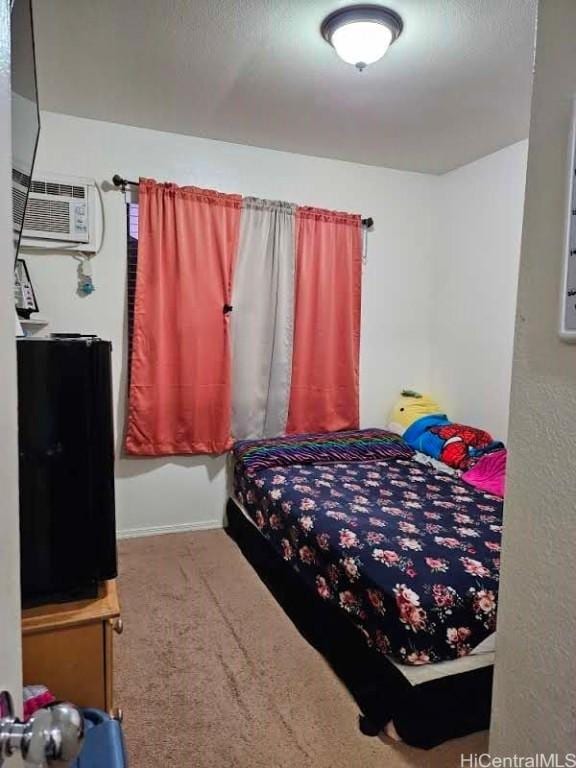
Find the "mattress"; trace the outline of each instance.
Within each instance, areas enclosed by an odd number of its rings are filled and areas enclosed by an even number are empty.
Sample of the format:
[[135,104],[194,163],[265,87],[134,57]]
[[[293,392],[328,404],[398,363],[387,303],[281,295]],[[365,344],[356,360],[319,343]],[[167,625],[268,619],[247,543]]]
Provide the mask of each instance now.
[[[335,603],[357,626],[369,645],[403,665],[422,667],[467,657],[476,646],[482,645],[495,630],[502,506],[500,499],[470,489],[453,476],[404,458],[392,460],[268,467],[250,475],[236,463],[234,475],[236,497],[256,527],[278,553],[321,598]],[[479,661],[464,660],[462,666],[491,664],[489,652]]]
[[[493,664],[458,674],[451,674],[431,680],[411,683],[400,670],[389,658],[370,647],[346,614],[335,605],[322,599],[304,583],[297,573],[278,553],[232,497],[226,507],[226,532],[232,538],[271,594],[305,640],[321,654],[360,708],[359,727],[363,734],[373,737],[383,733],[416,747],[429,749],[445,741],[488,728],[490,722]],[[428,665],[430,669],[434,667],[447,667],[454,662],[438,665]]]
[[[400,663],[388,655],[387,658],[412,686],[454,675],[494,665],[495,654],[493,648],[495,632],[487,638],[485,648],[476,653],[473,652],[468,656],[448,661],[419,666],[413,666]],[[240,500],[232,493],[233,501],[249,524],[264,538],[260,530]]]

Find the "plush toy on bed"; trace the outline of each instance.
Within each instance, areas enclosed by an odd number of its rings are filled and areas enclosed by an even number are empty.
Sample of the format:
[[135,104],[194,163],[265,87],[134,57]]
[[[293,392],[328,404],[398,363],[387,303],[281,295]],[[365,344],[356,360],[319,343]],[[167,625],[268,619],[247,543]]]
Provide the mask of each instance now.
[[472,459],[492,450],[503,447],[501,443],[494,441],[491,435],[483,430],[468,426],[451,422],[436,401],[429,396],[408,390],[404,390],[391,413],[389,429],[401,435],[411,447],[439,460],[456,469],[465,470],[470,467]]

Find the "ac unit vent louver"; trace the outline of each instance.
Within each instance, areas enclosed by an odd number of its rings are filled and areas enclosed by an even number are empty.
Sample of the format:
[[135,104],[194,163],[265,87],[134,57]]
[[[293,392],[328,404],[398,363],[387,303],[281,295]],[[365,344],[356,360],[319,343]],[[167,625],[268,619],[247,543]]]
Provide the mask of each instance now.
[[15,222],[22,221],[26,202],[26,196],[25,192],[21,188],[13,186],[12,189],[13,216]]
[[69,206],[67,202],[41,200],[30,197],[27,204],[24,226],[27,230],[64,234],[70,234],[70,223]]
[[31,186],[31,192],[39,194],[45,194],[55,196],[60,196],[71,197],[81,199],[85,199],[86,195],[86,191],[85,187],[77,186],[66,184],[33,180]]
[[12,169],[12,178],[13,182],[19,183],[26,188],[30,185],[30,176],[14,167]]
[[33,180],[30,187],[30,191],[34,193],[42,194],[46,194],[46,182],[41,181]]

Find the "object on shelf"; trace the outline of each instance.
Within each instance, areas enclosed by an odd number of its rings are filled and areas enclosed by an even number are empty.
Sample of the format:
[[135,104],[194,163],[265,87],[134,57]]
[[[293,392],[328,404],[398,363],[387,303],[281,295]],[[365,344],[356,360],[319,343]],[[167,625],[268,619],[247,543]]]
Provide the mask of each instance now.
[[38,306],[29,272],[25,261],[20,258],[16,260],[14,275],[14,284],[15,304],[18,316],[29,319],[32,312],[38,312]]

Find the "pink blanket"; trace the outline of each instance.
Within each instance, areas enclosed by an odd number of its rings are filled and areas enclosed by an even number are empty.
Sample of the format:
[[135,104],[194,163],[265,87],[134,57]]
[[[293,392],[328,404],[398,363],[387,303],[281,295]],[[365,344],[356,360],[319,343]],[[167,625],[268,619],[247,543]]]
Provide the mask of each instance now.
[[461,476],[464,481],[482,491],[495,495],[503,497],[505,492],[505,481],[507,453],[506,448],[502,450],[491,452],[482,456],[474,466],[468,471]]

